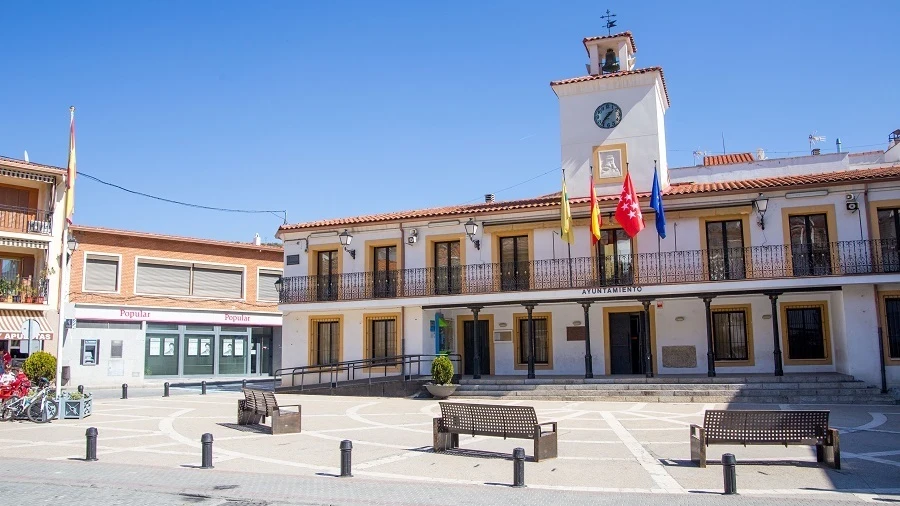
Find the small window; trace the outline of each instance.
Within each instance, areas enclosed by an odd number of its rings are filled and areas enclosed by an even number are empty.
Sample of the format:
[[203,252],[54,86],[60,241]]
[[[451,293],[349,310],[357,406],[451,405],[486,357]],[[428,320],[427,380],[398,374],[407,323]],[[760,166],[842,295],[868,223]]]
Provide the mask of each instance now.
[[713,309],[712,314],[712,323],[714,351],[716,361],[749,361],[749,353],[747,323],[747,311],[743,309]]
[[81,353],[81,365],[86,366],[94,366],[98,364],[99,340],[82,340]]
[[[549,352],[548,319],[544,317],[533,317],[532,321],[534,325],[535,339],[535,353],[534,360],[535,364],[545,365],[549,364]],[[519,348],[518,364],[528,364],[529,349],[530,340],[529,339],[528,318],[518,318],[519,330]]]
[[84,287],[85,291],[112,292],[116,292],[118,288],[118,279],[119,263],[117,257],[94,255],[89,254],[85,259]]
[[178,331],[178,324],[168,323],[147,323],[147,331],[156,331],[165,330]]
[[286,264],[289,265],[299,265],[300,261],[300,255],[298,254],[293,254],[291,255],[287,255],[286,258]]
[[278,271],[260,270],[258,276],[258,301],[277,302],[279,301],[279,293],[275,284],[282,278],[282,273]]
[[110,357],[116,359],[123,358],[123,340],[112,340],[110,347]]

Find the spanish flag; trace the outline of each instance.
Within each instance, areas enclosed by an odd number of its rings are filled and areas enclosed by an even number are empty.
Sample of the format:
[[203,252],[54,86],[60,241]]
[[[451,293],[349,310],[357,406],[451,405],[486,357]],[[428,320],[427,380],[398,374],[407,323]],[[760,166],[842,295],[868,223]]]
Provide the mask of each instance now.
[[590,176],[590,221],[591,243],[596,244],[601,238],[601,218],[598,201],[596,195],[593,180],[593,173]]
[[563,172],[563,176],[561,198],[561,232],[560,232],[562,240],[570,244],[574,244],[575,241],[574,230],[569,202],[566,187],[564,170]]
[[69,164],[66,173],[66,220],[71,226],[72,222],[72,215],[75,211],[75,107],[69,107]]
[[66,183],[65,214],[67,222],[71,225],[74,209],[74,186],[76,174],[76,158],[74,114],[75,108],[73,105],[70,109],[70,131],[69,148]]

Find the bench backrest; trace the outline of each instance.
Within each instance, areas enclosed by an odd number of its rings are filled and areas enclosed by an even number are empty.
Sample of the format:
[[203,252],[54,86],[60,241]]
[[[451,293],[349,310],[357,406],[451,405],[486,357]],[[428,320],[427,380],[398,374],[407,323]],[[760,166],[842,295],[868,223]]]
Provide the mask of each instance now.
[[521,438],[530,438],[534,436],[537,423],[535,408],[527,406],[515,406],[453,403],[441,402],[442,423],[444,428],[449,431],[467,434]]
[[704,426],[707,440],[712,443],[734,443],[747,444],[771,442],[788,443],[808,442],[825,438],[828,426],[829,411],[789,411],[709,410],[705,412]]
[[279,408],[273,392],[254,389],[242,389],[245,397],[245,407],[259,413],[264,413],[268,416],[271,416],[273,412]]

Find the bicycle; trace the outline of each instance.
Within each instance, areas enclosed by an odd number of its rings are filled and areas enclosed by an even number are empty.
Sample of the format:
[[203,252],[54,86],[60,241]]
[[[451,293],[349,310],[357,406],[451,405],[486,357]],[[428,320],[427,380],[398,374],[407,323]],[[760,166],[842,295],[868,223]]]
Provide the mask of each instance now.
[[0,406],[0,421],[10,421],[26,417],[33,422],[38,423],[45,423],[55,418],[58,414],[58,405],[49,395],[52,390],[49,381],[45,378],[41,378],[38,383],[38,390],[33,394],[21,398],[16,396],[11,397]]

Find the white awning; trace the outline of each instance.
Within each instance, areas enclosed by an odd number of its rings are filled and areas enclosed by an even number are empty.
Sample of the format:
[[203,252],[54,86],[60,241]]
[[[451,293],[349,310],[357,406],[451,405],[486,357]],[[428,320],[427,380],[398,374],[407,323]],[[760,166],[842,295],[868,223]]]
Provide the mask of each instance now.
[[21,239],[6,237],[0,237],[0,246],[15,247],[48,250],[50,237],[48,235],[47,241]]
[[22,329],[26,320],[32,319],[37,321],[40,328],[37,340],[49,340],[53,338],[52,328],[42,311],[0,310],[0,340],[19,340],[24,339]]

